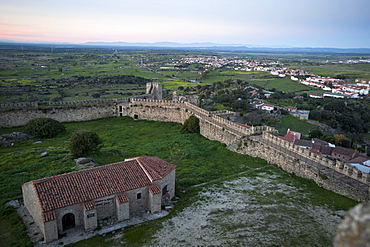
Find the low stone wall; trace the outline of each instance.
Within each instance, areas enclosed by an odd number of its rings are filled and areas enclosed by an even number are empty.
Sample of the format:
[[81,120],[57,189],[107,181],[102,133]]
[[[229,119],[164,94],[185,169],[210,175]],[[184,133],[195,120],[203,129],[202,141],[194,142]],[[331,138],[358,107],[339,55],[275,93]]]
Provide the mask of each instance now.
[[87,106],[73,106],[67,107],[67,106],[35,108],[26,108],[17,110],[1,112],[0,115],[0,127],[9,127],[22,126],[26,124],[29,120],[36,118],[51,118],[61,122],[84,121],[92,120],[102,118],[115,116],[115,109],[113,104],[103,104],[105,105]]
[[103,104],[107,104],[112,103],[116,100],[106,99],[98,99],[96,100],[90,100],[72,101],[65,101],[61,102],[55,101],[48,101],[47,104],[51,106],[54,105],[73,105],[77,106],[82,105],[88,105]]
[[6,108],[10,108],[27,107],[38,107],[38,102],[21,102],[17,103],[0,103],[0,109]]
[[221,110],[219,111],[213,111],[211,112],[211,116],[218,116],[222,118],[227,119],[231,121],[235,121],[236,117],[236,113],[231,111],[225,110]]

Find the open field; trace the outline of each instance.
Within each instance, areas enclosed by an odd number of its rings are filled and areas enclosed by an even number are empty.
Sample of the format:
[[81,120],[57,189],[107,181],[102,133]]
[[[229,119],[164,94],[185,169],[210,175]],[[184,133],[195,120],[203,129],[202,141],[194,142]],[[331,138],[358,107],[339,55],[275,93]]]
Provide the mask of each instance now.
[[[362,78],[369,79],[370,64],[342,64],[322,63],[323,59],[330,60],[337,59],[338,55],[316,54],[243,53],[219,52],[207,52],[164,50],[131,50],[127,49],[117,50],[113,49],[77,48],[54,48],[42,46],[22,49],[0,49],[0,102],[49,101],[63,101],[101,98],[124,98],[132,95],[145,93],[144,80],[162,81],[165,90],[175,90],[179,87],[193,87],[228,80],[241,80],[270,89],[274,88],[283,92],[300,94],[305,93],[314,93],[319,94],[324,91],[302,85],[287,78],[280,78],[264,72],[250,71],[237,71],[231,66],[214,69],[201,78],[200,73],[205,70],[202,64],[175,65],[180,58],[209,56],[246,59],[256,59],[260,61],[272,61],[281,60],[287,67],[304,69],[323,76],[331,76],[342,75],[349,79]],[[140,84],[128,81],[123,82],[116,78],[124,76],[138,77],[144,79]],[[142,58],[144,64],[161,73],[156,73],[140,66]],[[189,82],[195,80],[201,83]],[[172,76],[180,79],[169,78]]]
[[[215,141],[210,141],[197,134],[180,135],[181,125],[176,123],[166,123],[147,121],[135,121],[127,117],[116,117],[85,122],[65,123],[67,131],[56,138],[42,140],[42,143],[35,143],[35,139],[0,149],[1,156],[0,167],[0,246],[30,246],[22,224],[14,209],[4,206],[5,202],[15,199],[21,199],[21,184],[35,179],[73,171],[74,163],[73,158],[69,156],[68,141],[73,132],[80,129],[96,131],[105,142],[102,151],[90,156],[100,165],[121,161],[126,158],[147,155],[157,156],[177,165],[176,174],[177,195],[179,199],[174,210],[165,218],[128,228],[122,236],[115,239],[98,237],[78,243],[76,246],[89,246],[92,242],[96,246],[109,246],[116,245],[141,246],[145,245],[160,246],[161,229],[174,223],[179,233],[172,243],[185,244],[182,239],[191,233],[191,228],[182,217],[189,218],[188,212],[195,212],[199,220],[208,218],[203,228],[205,235],[227,245],[235,233],[239,232],[237,240],[241,243],[259,243],[256,237],[265,236],[263,243],[277,242],[283,244],[286,239],[281,237],[281,230],[289,229],[292,222],[300,215],[300,223],[295,224],[290,246],[299,246],[303,243],[313,243],[317,246],[326,246],[331,240],[335,226],[343,216],[343,212],[357,203],[334,193],[320,188],[311,181],[299,178],[284,172],[275,166],[268,164],[264,160],[234,153],[226,149],[225,145]],[[239,206],[245,205],[244,210],[235,210],[234,204],[220,204],[220,199],[230,201],[244,201]],[[2,129],[0,134],[23,130],[19,127]],[[224,233],[224,241],[217,237],[219,230]],[[324,231],[320,226],[328,224],[332,226]],[[41,158],[41,152],[48,152],[48,156]],[[240,217],[241,222],[232,220]],[[191,186],[207,183],[198,187]],[[310,233],[304,233],[310,227]],[[185,222],[182,225],[175,222]],[[254,225],[253,230],[248,225]]]
[[275,88],[286,93],[290,93],[294,92],[298,94],[305,93],[323,93],[323,90],[303,85],[297,82],[293,81],[289,78],[282,78],[275,76],[273,76],[266,72],[254,71],[247,72],[230,70],[231,71],[219,71],[217,70],[207,74],[206,79],[200,80],[203,83],[212,83],[218,81],[233,80],[237,80],[237,79],[249,82],[249,83],[266,88],[267,90]]
[[314,129],[316,126],[311,124],[306,121],[300,120],[299,119],[289,115],[288,115],[280,118],[280,122],[276,127],[280,134],[284,136],[287,131],[287,129],[288,129],[302,133],[304,135],[308,135],[310,131]]
[[292,67],[298,68],[310,71],[316,74],[324,76],[330,76],[334,77],[338,75],[342,75],[349,79],[353,80],[357,78],[370,79],[370,65],[369,63],[351,64],[331,64],[321,63],[316,65],[311,63],[308,67],[303,65],[298,67],[295,67],[297,66],[292,64]]

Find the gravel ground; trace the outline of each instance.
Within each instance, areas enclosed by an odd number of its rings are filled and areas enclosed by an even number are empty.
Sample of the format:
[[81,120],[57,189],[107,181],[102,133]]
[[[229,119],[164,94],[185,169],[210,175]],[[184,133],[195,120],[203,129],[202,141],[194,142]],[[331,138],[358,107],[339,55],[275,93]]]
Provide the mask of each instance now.
[[232,181],[224,182],[222,186],[208,188],[199,194],[202,199],[184,210],[176,216],[169,219],[163,224],[163,228],[154,235],[154,240],[148,246],[301,246],[330,246],[337,227],[347,211],[334,211],[325,206],[316,206],[299,202],[306,196],[295,188],[281,183],[277,183],[271,175],[261,174],[261,177],[252,178],[242,177]]

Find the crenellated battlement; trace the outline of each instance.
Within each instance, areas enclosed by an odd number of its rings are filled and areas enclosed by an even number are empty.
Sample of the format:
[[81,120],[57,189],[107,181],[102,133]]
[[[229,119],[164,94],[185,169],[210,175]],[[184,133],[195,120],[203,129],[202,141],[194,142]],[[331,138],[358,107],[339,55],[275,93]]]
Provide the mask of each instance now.
[[27,107],[38,107],[38,102],[20,102],[18,103],[0,103],[0,109],[10,108]]
[[200,119],[201,130],[201,134],[210,139],[222,142],[228,145],[232,143],[236,140],[244,136],[248,136],[258,134],[262,134],[263,131],[267,131],[276,132],[274,128],[267,126],[249,126],[236,123],[216,115],[222,112],[210,112],[192,104],[187,102],[181,101],[153,100],[141,99],[131,99],[128,107],[121,104],[117,104],[117,116],[130,116],[135,119],[142,119],[158,121],[166,121],[177,122],[183,124],[190,115],[194,115]]
[[370,186],[370,174],[363,173],[359,170],[354,167],[344,163],[344,162],[337,160],[333,160],[322,156],[315,153],[311,152],[307,149],[300,147],[282,139],[267,132],[263,132],[262,136],[262,140],[270,144],[274,144],[287,150],[297,155],[296,157],[300,158],[301,157],[313,161],[317,164],[322,166],[336,171],[362,183],[366,184]]
[[[275,135],[277,131],[271,126],[249,126],[233,122],[217,115],[224,112],[211,112],[187,102],[180,101],[157,100],[132,98],[121,100],[98,100],[75,102],[56,102],[45,104],[21,104],[11,105],[18,109],[3,111],[0,115],[0,123],[1,127],[21,126],[31,119],[41,117],[47,117],[55,119],[61,122],[76,121],[84,121],[115,116],[129,116],[134,119],[183,123],[193,114],[200,119],[200,134],[211,140],[216,140],[229,146],[229,150],[262,158],[281,167],[285,170],[303,177],[312,179],[321,186],[357,200],[365,201],[369,199],[370,174],[365,174],[353,167],[336,160],[326,158],[284,140]],[[343,175],[343,179],[336,178],[331,172]],[[353,185],[346,180],[356,181],[362,185]],[[329,174],[330,179],[324,180],[322,174]]]

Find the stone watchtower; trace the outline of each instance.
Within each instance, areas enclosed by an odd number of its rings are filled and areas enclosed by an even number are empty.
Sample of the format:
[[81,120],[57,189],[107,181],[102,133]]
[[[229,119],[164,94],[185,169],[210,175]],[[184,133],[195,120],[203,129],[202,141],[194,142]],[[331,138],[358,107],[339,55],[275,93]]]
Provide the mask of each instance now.
[[158,82],[150,82],[146,84],[146,94],[151,94],[153,100],[162,100],[162,84]]

